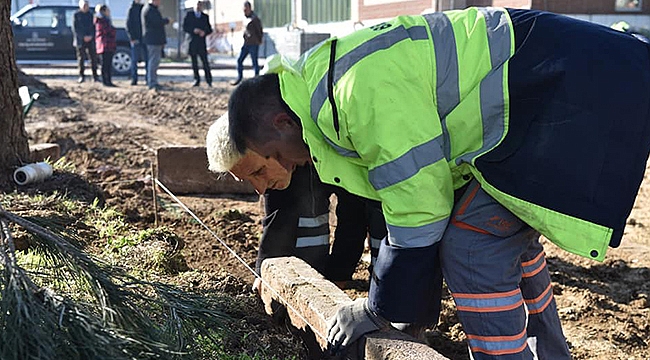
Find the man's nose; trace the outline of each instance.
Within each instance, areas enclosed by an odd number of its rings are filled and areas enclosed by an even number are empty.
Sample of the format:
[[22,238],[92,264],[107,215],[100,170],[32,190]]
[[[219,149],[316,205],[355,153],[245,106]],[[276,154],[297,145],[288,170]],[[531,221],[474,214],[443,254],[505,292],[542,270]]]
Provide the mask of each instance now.
[[267,182],[263,181],[265,180],[257,179],[252,179],[250,180],[257,193],[260,195],[262,195],[266,192],[267,188]]

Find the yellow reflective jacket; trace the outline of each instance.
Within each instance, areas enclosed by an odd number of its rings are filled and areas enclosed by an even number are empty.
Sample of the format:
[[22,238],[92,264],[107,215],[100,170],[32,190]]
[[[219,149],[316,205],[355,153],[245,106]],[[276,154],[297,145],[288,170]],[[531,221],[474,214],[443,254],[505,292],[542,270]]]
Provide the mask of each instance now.
[[[582,217],[580,209],[573,211],[570,205],[556,206],[516,196],[504,186],[488,180],[476,162],[492,152],[507,136],[510,125],[509,62],[515,52],[514,30],[508,11],[498,8],[469,8],[462,10],[416,16],[403,16],[359,31],[339,39],[331,38],[316,46],[295,62],[278,55],[267,62],[268,71],[279,74],[282,98],[302,121],[304,139],[310,150],[314,164],[323,182],[340,186],[357,195],[381,201],[389,232],[389,245],[403,248],[426,247],[439,241],[446,227],[453,205],[453,192],[475,177],[487,192],[508,209],[559,246],[569,251],[592,259],[603,260],[615,228],[619,239],[634,198],[634,184],[640,182],[637,163],[620,210],[616,210],[614,226],[605,221],[597,221],[600,215]],[[645,52],[639,45],[620,42],[624,45]],[[636,151],[647,157],[647,148]],[[514,172],[532,169],[507,169]],[[575,21],[569,25],[586,26]],[[606,143],[607,134],[599,134]],[[607,33],[604,38],[620,35]],[[524,187],[521,182],[512,187]]]

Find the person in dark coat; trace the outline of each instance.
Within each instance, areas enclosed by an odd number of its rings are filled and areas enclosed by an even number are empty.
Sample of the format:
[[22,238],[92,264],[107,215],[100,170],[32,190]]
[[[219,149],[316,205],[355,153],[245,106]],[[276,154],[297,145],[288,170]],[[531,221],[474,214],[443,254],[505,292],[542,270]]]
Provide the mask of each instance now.
[[76,53],[78,61],[79,77],[78,82],[81,83],[85,81],[85,65],[86,55],[90,60],[93,77],[95,82],[99,81],[97,74],[97,57],[94,40],[95,34],[95,28],[93,24],[93,16],[89,10],[89,4],[87,0],[79,0],[79,10],[74,14],[72,27],[73,37],[73,45],[76,49]]
[[209,17],[202,12],[202,1],[196,1],[194,7],[194,11],[187,12],[183,22],[183,30],[190,35],[189,51],[188,52],[191,58],[194,75],[194,82],[193,86],[199,86],[200,80],[197,57],[200,57],[203,67],[205,79],[210,88],[212,85],[212,78],[210,70],[210,66],[207,57],[206,36],[213,31],[209,21]]
[[101,73],[102,77],[103,86],[114,87],[116,86],[112,83],[112,60],[116,50],[116,30],[111,21],[110,14],[110,10],[107,5],[97,5],[96,9],[95,28],[95,41],[97,52],[101,57],[102,69]]
[[143,58],[145,62],[145,70],[147,66],[147,53],[146,46],[142,39],[142,26],[141,15],[143,7],[139,0],[134,0],[129,8],[126,23],[126,29],[131,45],[131,57],[132,61],[131,72],[131,85],[137,85],[138,74],[137,73],[137,66],[139,59]]
[[170,22],[169,18],[163,18],[159,8],[160,0],[149,0],[148,4],[143,7],[141,15],[143,34],[143,41],[147,48],[148,57],[147,68],[147,85],[149,89],[160,89],[160,85],[158,84],[157,73],[161,58],[161,55],[166,42],[165,26]]

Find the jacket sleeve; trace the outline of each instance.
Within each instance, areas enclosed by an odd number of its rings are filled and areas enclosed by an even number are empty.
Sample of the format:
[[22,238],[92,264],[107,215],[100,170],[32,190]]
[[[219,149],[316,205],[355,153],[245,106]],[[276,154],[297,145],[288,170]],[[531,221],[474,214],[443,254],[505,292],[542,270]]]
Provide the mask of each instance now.
[[208,35],[212,33],[213,31],[213,30],[210,23],[209,18],[206,14],[205,18],[206,20],[206,24],[205,35]]
[[291,256],[295,254],[295,249],[296,233],[298,221],[298,215],[290,193],[291,189],[285,189],[286,190],[269,191],[264,195],[265,205],[265,216],[262,221],[263,229],[262,235],[260,241],[256,263],[256,272],[260,274],[261,265],[264,259],[285,256]]
[[99,43],[105,40],[106,36],[107,36],[105,23],[98,19],[95,22],[95,35],[96,43]]
[[77,46],[81,46],[84,42],[83,40],[84,36],[85,36],[89,35],[85,25],[84,24],[79,12],[78,12],[74,14],[73,21],[72,30],[77,42]]
[[262,43],[263,39],[263,28],[261,20],[256,16],[255,19],[255,30],[260,44]]
[[190,14],[188,11],[185,16],[183,22],[183,31],[191,35],[193,35],[193,31],[194,27],[192,20],[190,18]]
[[[439,280],[438,243],[444,234],[453,206],[453,183],[450,168],[444,155],[441,123],[433,99],[430,68],[422,58],[415,56],[415,60],[392,57],[381,62],[387,68],[377,72],[376,66],[356,69],[356,79],[340,90],[339,98],[343,123],[356,151],[368,168],[368,179],[381,200],[388,231],[387,240],[381,247],[375,267],[369,297],[370,308],[391,321],[400,322],[421,321],[431,315],[426,303],[440,301],[431,297],[436,293],[439,298]],[[422,61],[420,65],[409,64],[410,61]]]
[[167,23],[158,9],[150,8],[149,9],[149,10],[143,18],[146,24],[147,29],[148,28],[153,28],[163,26]]
[[[73,16],[72,28],[71,29],[74,37],[77,42],[80,40],[79,28],[78,19],[76,13]],[[79,44],[77,43],[77,45],[81,45]]]
[[125,26],[130,41],[134,40],[134,36],[135,28],[137,25],[136,20],[134,16],[135,10],[135,6],[134,8],[133,3],[129,8],[128,12],[126,13],[128,14],[126,24]]

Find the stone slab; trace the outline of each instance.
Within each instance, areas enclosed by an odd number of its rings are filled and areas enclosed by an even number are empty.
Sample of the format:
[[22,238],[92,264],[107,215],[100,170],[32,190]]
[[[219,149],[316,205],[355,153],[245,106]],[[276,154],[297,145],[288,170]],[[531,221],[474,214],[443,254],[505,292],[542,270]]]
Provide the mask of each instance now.
[[[279,304],[285,305],[291,322],[296,328],[313,332],[322,350],[327,348],[327,320],[335,314],[339,306],[353,301],[345,293],[302,260],[295,257],[267,258],[263,263],[261,269],[262,278],[266,283],[261,286],[261,294],[267,313],[273,315]],[[410,336],[397,330],[388,330],[369,334],[365,336],[365,346],[355,349],[354,358],[377,360],[381,359],[448,360],[433,349]]]
[[255,190],[249,182],[242,182],[236,181],[229,173],[213,173],[208,170],[208,162],[205,147],[197,146],[171,146],[158,148],[156,152],[157,168],[157,178],[172,192],[176,194],[254,194]]
[[52,163],[59,159],[61,153],[60,146],[55,143],[40,143],[29,146],[30,152],[30,162],[33,163],[45,161],[47,158]]

